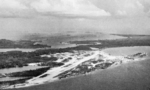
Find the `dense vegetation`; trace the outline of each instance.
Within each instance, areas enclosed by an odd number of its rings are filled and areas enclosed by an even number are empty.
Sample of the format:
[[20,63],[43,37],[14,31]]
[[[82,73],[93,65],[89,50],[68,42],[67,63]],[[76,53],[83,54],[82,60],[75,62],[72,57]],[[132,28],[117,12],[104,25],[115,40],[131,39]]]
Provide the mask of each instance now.
[[35,41],[26,40],[14,41],[5,39],[1,39],[0,42],[0,48],[39,48],[52,47],[50,46],[39,44]]
[[23,78],[25,79],[21,79],[12,81],[8,81],[0,82],[0,87],[4,85],[4,86],[7,85],[12,85],[16,84],[25,83],[26,79],[27,80],[32,78]]
[[[41,55],[46,54],[56,53],[67,52],[71,52],[73,50],[90,50],[90,47],[102,48],[115,47],[132,46],[150,46],[150,37],[148,36],[133,36],[133,37],[130,35],[124,37],[129,37],[125,39],[108,40],[104,40],[82,41],[74,41],[70,43],[79,44],[88,44],[86,45],[81,45],[76,47],[60,49],[43,49],[37,50],[33,52],[25,52],[17,51],[1,52],[0,55],[0,69],[2,68],[19,67],[25,66],[29,63],[42,62],[42,65],[51,66],[56,66],[63,65],[63,63],[56,63],[57,57],[50,57],[52,58],[45,57],[41,57]],[[90,44],[96,42],[100,42],[101,44],[96,45]],[[6,40],[2,40],[0,41],[4,41]]]
[[50,50],[46,51],[44,50],[40,50],[42,51],[29,52],[13,51],[5,52],[1,52],[0,55],[0,69],[4,68],[19,67],[27,66],[29,62],[30,63],[42,62],[42,65],[45,66],[45,65],[48,66],[55,66],[62,65],[62,63],[57,63],[53,61],[57,60],[57,58],[55,57],[49,57],[51,58],[46,57],[42,57],[39,55],[48,54],[50,53]]
[[[150,36],[149,38],[145,37],[137,36],[133,38],[131,38],[131,37],[126,39],[122,39],[110,40],[97,40],[93,41],[95,40],[91,41],[75,41],[70,43],[80,44],[90,44],[88,45],[85,46],[88,47],[86,46],[90,47],[103,48],[113,47],[117,47],[130,46],[150,46],[150,41],[149,43],[150,39]],[[100,45],[89,45],[92,43],[94,43],[95,42],[99,42],[102,44]]]
[[13,77],[26,77],[30,78],[40,75],[50,69],[50,67],[47,67],[38,69],[34,70],[31,70],[20,72],[11,73],[6,75],[6,76]]

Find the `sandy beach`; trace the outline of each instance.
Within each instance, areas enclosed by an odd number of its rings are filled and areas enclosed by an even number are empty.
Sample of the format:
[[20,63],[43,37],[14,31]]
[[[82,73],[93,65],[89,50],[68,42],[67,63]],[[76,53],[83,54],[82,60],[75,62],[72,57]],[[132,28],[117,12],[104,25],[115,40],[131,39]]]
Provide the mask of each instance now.
[[[44,73],[38,76],[28,80],[24,83],[22,84],[18,84],[5,87],[3,89],[19,88],[23,88],[37,85],[44,84],[52,82],[55,82],[60,80],[59,77],[59,75],[70,70],[75,69],[77,69],[75,68],[85,62],[89,61],[89,63],[91,59],[96,59],[94,60],[103,59],[105,63],[106,62],[114,62],[114,64],[113,64],[108,68],[112,68],[117,67],[124,63],[129,63],[127,62],[142,60],[143,58],[143,60],[146,58],[134,57],[134,60],[133,60],[130,58],[128,58],[124,56],[119,56],[109,55],[111,54],[104,52],[103,50],[95,49],[94,49],[91,51],[82,52],[79,56],[78,53],[80,52],[73,53],[72,58],[73,59],[71,59],[62,66],[58,67],[51,68],[51,69]],[[62,55],[66,55],[67,56],[72,55],[68,53],[62,53]],[[93,73],[94,72],[88,72],[90,73],[85,73],[85,75],[89,75]],[[93,67],[97,65],[92,63]],[[85,55],[87,54],[90,55],[85,57],[84,55]],[[70,78],[70,76],[69,76],[65,78]],[[71,78],[73,77],[77,77],[75,76],[71,76]],[[95,70],[97,71],[100,69]],[[81,76],[83,75],[82,73]],[[46,56],[45,54],[44,56]],[[59,61],[61,61],[60,59]],[[61,53],[60,54],[61,56]],[[142,56],[142,53],[141,54]],[[77,59],[78,58],[80,59]]]

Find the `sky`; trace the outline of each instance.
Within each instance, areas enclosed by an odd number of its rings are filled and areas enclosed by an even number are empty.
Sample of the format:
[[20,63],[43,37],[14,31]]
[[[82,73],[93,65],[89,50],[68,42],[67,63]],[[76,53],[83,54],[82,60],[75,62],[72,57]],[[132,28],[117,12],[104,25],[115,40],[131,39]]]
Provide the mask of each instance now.
[[97,31],[107,33],[112,33],[133,34],[150,34],[150,0],[0,0],[0,38],[17,38],[25,34],[36,33],[38,33],[51,34],[55,32],[74,31],[80,32],[81,31]]

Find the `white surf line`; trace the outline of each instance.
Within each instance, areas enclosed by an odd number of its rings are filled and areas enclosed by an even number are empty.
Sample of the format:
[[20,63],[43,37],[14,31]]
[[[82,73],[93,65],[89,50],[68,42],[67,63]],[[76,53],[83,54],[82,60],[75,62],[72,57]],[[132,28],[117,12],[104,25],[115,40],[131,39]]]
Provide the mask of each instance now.
[[[108,61],[113,61],[115,62],[112,66],[116,64],[119,65],[120,65],[122,61],[122,63],[126,63],[130,61],[131,61],[131,59],[128,59],[123,56],[112,56],[107,53],[104,52],[100,50],[96,50],[92,51],[88,51],[90,52],[86,51],[91,55],[86,57],[83,55],[79,55],[78,57],[74,56],[71,56],[72,59],[69,60],[69,62],[67,62],[62,66],[53,68],[49,70],[43,74],[42,74],[27,81],[26,83],[20,84],[15,85],[15,88],[19,88],[31,86],[36,85],[43,84],[48,82],[52,82],[60,79],[58,78],[60,77],[55,77],[58,75],[64,72],[72,69],[76,67],[86,61],[89,61],[90,59],[97,58],[95,57],[99,55],[103,56],[101,58],[105,61],[110,60]],[[83,59],[78,60],[77,58],[79,57],[83,57]],[[13,88],[13,84],[12,86],[6,88]],[[43,76],[44,75],[48,75],[46,76],[41,78],[41,76]],[[132,60],[134,61],[136,61],[136,59]],[[67,67],[65,66],[68,65]],[[91,54],[92,52],[92,56]]]
[[[15,84],[15,88],[19,88],[31,86],[41,84],[43,84],[47,82],[52,82],[60,79],[58,77],[54,77],[66,71],[70,70],[74,68],[80,64],[93,58],[95,58],[95,56],[99,55],[99,51],[91,51],[89,52],[93,52],[95,53],[90,56],[89,56],[82,58],[84,59],[78,60],[75,58],[72,59],[68,62],[62,66],[60,67],[53,68],[49,70],[43,74],[29,80],[25,83],[16,85]],[[46,75],[47,73],[47,76],[45,77],[40,78],[41,76]],[[7,87],[9,88],[13,88],[14,86],[9,86],[11,87]],[[66,67],[64,66],[68,65],[71,64],[70,66]]]
[[[36,82],[42,83],[47,81],[50,82],[54,81],[58,79],[58,77],[54,77],[62,73],[63,72],[67,71],[73,68],[74,68],[80,64],[86,61],[91,59],[92,58],[93,58],[100,53],[98,52],[100,51],[96,51],[94,54],[88,57],[83,58],[82,60],[78,60],[74,58],[71,60],[66,64],[60,67],[54,68],[51,70],[50,70],[43,74],[39,76],[32,80],[29,80],[29,83],[38,83]],[[45,74],[50,74],[48,77],[42,78],[41,81],[39,77]],[[66,67],[64,66],[67,65],[68,65],[71,64],[70,66]]]

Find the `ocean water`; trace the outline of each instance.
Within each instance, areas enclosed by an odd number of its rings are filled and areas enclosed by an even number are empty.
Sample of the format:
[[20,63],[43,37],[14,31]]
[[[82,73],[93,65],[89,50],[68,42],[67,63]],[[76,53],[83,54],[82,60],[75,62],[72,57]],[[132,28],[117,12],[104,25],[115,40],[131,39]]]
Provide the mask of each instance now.
[[37,69],[47,67],[45,66],[26,66],[22,67],[18,67],[10,68],[6,69],[8,68],[4,69],[0,69],[0,74],[4,74],[9,73],[19,72],[31,70],[36,70]]
[[15,48],[8,48],[6,49],[0,49],[0,53],[1,52],[13,51],[17,51],[28,52],[32,52],[36,50],[37,49],[27,49]]
[[[87,75],[79,76],[72,78],[66,79],[59,81],[46,84],[35,86],[25,88],[13,89],[11,90],[150,90],[150,59],[148,56],[146,60],[139,61],[123,64],[114,68],[107,68],[109,69],[95,71],[94,73]],[[121,54],[123,55],[130,54],[130,52],[132,53],[136,52],[131,50],[133,48],[129,47],[124,50],[129,52],[125,52],[125,54],[123,54],[123,52],[122,50],[125,48],[121,49],[119,47],[119,51],[120,49],[122,52]],[[143,49],[144,47],[140,47],[141,49],[137,49],[138,47],[132,47],[136,50],[141,50],[148,53],[150,52],[149,49]],[[119,54],[114,52],[116,54],[114,55],[119,55]],[[116,47],[115,50],[118,49]],[[145,48],[149,48],[147,47]],[[113,50],[115,49],[111,49]],[[113,54],[112,52],[111,54]]]
[[[11,73],[20,72],[31,70],[36,70],[37,69],[47,67],[45,66],[23,66],[25,67],[20,67],[10,68],[6,69],[8,68],[4,69],[0,69],[0,74],[2,74],[2,75]],[[0,81],[10,81],[26,78],[24,77],[2,77],[1,79],[0,77]]]
[[111,69],[107,69],[102,71],[96,71],[94,74],[81,76],[73,78],[61,80],[61,81],[54,82],[46,84],[35,86],[25,88],[13,89],[8,89],[11,90],[149,90],[150,86],[150,59],[147,59],[149,60],[134,62],[135,63],[124,64],[115,68]]
[[138,52],[147,53],[147,57],[150,57],[150,46],[133,46],[131,47],[122,47],[108,48],[103,50],[103,51],[112,55],[118,55],[116,56],[120,55],[124,55],[122,56],[129,55],[130,55],[138,53]]
[[45,44],[51,45],[52,48],[63,48],[70,47],[74,47],[77,45],[75,44],[71,44],[69,43],[65,44],[61,42],[77,41],[81,41],[94,40],[103,40],[110,39],[108,40],[117,39],[121,39],[126,37],[123,37],[119,36],[104,34],[86,34],[84,35],[80,35],[70,36],[64,35],[60,36],[62,35],[58,36],[50,37],[43,40],[42,43]]

